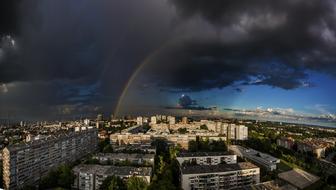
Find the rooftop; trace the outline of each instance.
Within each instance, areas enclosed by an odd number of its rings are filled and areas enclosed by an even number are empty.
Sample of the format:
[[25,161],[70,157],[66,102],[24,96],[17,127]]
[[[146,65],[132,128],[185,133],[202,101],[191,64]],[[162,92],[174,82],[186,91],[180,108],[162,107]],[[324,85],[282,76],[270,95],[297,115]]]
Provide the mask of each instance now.
[[242,187],[242,190],[296,190],[297,188],[289,184],[288,183],[281,180],[271,180],[273,181],[269,181],[261,183],[248,186]]
[[260,152],[256,150],[250,148],[246,148],[238,145],[233,145],[229,146],[229,149],[236,150],[238,150],[244,156],[253,157],[257,159],[261,159],[271,163],[277,163],[281,161],[277,158],[265,153]]
[[296,168],[295,169],[285,172],[278,174],[278,177],[283,180],[284,180],[293,185],[301,189],[303,189],[311,185],[319,180],[319,177],[318,177],[303,170]]
[[100,153],[94,156],[95,157],[108,157],[112,159],[134,159],[138,158],[145,159],[154,159],[155,155],[156,154],[147,154],[133,153],[129,154],[125,153]]
[[251,169],[258,168],[260,168],[255,165],[249,162],[240,162],[242,163],[234,164],[229,164],[211,165],[192,165],[182,166],[182,168],[181,169],[183,174],[194,174],[213,173],[219,173],[233,171]]
[[88,128],[87,130],[77,131],[71,131],[63,132],[65,131],[55,133],[50,135],[46,138],[35,140],[28,142],[23,142],[18,144],[14,144],[7,146],[7,149],[10,151],[17,151],[31,147],[43,145],[48,142],[59,141],[67,139],[84,134],[88,133],[92,131],[97,131],[97,129],[95,128]]
[[226,152],[181,152],[176,156],[179,157],[199,157],[214,156],[218,156],[231,155],[230,153]]
[[134,175],[151,176],[152,170],[152,168],[150,167],[141,167],[121,166],[117,166],[97,165],[92,165],[80,164],[82,165],[75,166],[73,170],[75,172],[87,173],[94,174],[114,175],[122,175],[120,176]]

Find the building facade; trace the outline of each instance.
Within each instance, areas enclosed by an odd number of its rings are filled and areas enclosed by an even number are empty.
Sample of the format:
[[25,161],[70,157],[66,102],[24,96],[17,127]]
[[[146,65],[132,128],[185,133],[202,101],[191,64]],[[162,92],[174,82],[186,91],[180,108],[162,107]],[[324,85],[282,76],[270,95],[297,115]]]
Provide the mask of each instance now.
[[54,135],[48,138],[41,140],[33,141],[29,143],[17,145],[9,146],[3,149],[3,180],[5,189],[19,189],[27,185],[36,183],[52,169],[63,163],[75,161],[92,152],[96,151],[98,142],[97,128],[89,128],[84,130],[62,134],[58,135],[59,136]]
[[237,156],[223,152],[182,152],[178,154],[176,158],[180,165],[182,165],[185,163],[194,163],[200,165],[209,165],[228,164],[236,164],[237,162]]
[[72,188],[80,190],[98,190],[102,184],[105,179],[110,176],[117,176],[123,179],[126,179],[132,176],[140,177],[144,179],[148,183],[150,183],[152,172],[152,168],[148,167],[136,167],[124,166],[92,165],[79,165],[74,167],[73,171],[75,178]]
[[213,165],[207,166],[199,165],[187,166],[181,167],[181,183],[182,189],[187,190],[194,190],[223,189],[238,189],[249,185],[256,184],[260,182],[260,169],[256,166],[251,163],[247,162],[243,162],[236,164]]
[[154,165],[154,160],[155,154],[146,154],[134,153],[130,154],[124,153],[100,153],[95,155],[94,154],[93,158],[98,160],[99,162],[103,164],[106,163],[116,164],[121,163],[127,161],[133,164],[144,165]]
[[287,149],[292,149],[295,143],[294,139],[290,137],[282,137],[278,139],[277,140],[277,146],[283,147]]

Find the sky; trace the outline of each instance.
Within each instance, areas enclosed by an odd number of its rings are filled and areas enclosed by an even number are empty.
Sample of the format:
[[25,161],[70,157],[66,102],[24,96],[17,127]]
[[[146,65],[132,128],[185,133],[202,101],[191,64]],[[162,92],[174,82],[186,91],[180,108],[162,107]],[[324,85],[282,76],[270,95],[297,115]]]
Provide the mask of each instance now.
[[198,114],[223,114],[233,112],[233,117],[239,115],[265,116],[285,119],[335,123],[336,119],[336,30],[336,3],[332,0],[285,0],[281,1],[255,0],[229,1],[215,0],[147,0],[143,1],[129,0],[118,1],[104,0],[99,1],[81,0],[72,1],[62,0],[35,1],[31,0],[5,0],[0,2],[0,118],[7,117],[29,119],[60,119],[93,116],[99,113],[122,115],[157,114],[161,113]]

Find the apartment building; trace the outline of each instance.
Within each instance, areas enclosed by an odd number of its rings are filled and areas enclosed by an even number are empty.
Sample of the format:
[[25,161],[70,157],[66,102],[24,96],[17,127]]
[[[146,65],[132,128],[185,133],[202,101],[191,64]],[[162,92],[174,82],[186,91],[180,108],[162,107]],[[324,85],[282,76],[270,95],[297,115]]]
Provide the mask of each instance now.
[[277,146],[283,147],[287,149],[292,149],[295,143],[294,139],[290,137],[282,137],[278,139],[277,140]]
[[110,137],[110,142],[113,144],[121,145],[126,144],[137,144],[150,143],[152,142],[151,137],[151,135],[141,134],[143,133],[136,134],[126,133],[124,134],[111,134]]
[[238,156],[223,152],[180,152],[177,156],[176,158],[179,163],[181,166],[186,163],[194,163],[200,165],[209,165],[228,164],[236,164],[237,162],[237,157]]
[[312,152],[318,158],[325,157],[325,151],[328,147],[332,147],[333,145],[334,144],[330,143],[324,141],[320,139],[314,139],[308,138],[310,139],[305,139],[297,143],[298,151],[307,152]]
[[181,148],[186,149],[186,151],[189,147],[189,142],[191,141],[195,141],[196,139],[196,135],[169,135],[167,136],[157,136],[157,138],[162,138],[166,140],[167,140],[168,143],[181,146]]
[[248,138],[248,128],[246,126],[242,125],[228,124],[227,129],[227,139],[231,140],[247,140]]
[[84,130],[59,134],[55,134],[47,138],[42,139],[23,144],[9,146],[3,149],[3,180],[5,189],[20,189],[24,186],[30,184],[35,184],[53,168],[56,167],[62,163],[71,162],[79,159],[88,154],[93,152],[97,149],[98,139],[97,129],[90,127]]
[[100,153],[95,155],[94,154],[93,158],[98,160],[101,163],[109,163],[116,164],[127,161],[133,164],[146,165],[154,165],[154,160],[155,154],[142,154],[134,153],[130,154],[122,153]]
[[74,184],[73,182],[72,188],[80,190],[98,190],[101,185],[106,178],[110,176],[117,176],[123,179],[126,179],[132,176],[140,177],[149,183],[150,183],[152,172],[152,168],[148,167],[135,167],[125,166],[91,165],[77,165],[73,170],[75,177]]
[[237,189],[246,186],[259,183],[260,181],[260,169],[255,165],[246,161],[241,163],[235,164],[211,165],[188,165],[181,167],[181,183],[182,189],[187,190],[191,190],[222,189]]
[[118,145],[114,144],[112,145],[114,152],[120,152],[118,153],[129,152],[145,153],[148,154],[156,154],[156,147],[151,145],[150,143],[144,143],[142,144],[132,144]]

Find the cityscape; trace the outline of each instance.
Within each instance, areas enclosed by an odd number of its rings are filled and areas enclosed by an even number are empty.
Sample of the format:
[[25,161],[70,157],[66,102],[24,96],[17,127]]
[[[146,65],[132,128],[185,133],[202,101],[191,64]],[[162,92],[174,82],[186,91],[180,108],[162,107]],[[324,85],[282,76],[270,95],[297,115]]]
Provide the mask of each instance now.
[[330,128],[288,123],[252,120],[222,119],[204,119],[182,116],[155,115],[147,117],[143,116],[122,118],[106,117],[100,114],[95,118],[64,122],[46,122],[28,123],[22,122],[8,126],[2,125],[1,131],[2,153],[2,172],[4,189],[96,189],[255,189],[332,189],[335,183],[336,163],[336,129]]
[[336,2],[332,0],[286,0],[278,1],[256,0],[101,0],[97,1],[83,0],[1,0],[0,8],[0,189],[9,190],[332,190],[336,188]]

